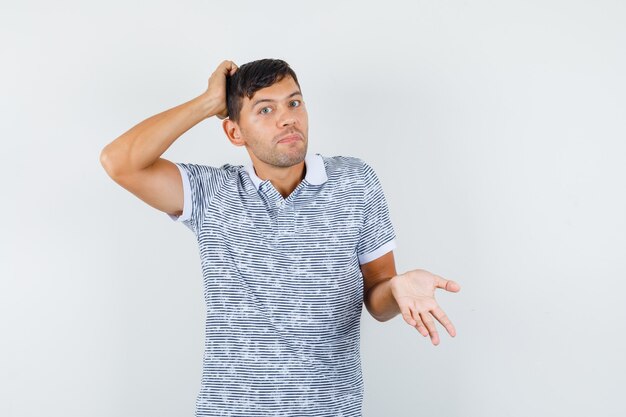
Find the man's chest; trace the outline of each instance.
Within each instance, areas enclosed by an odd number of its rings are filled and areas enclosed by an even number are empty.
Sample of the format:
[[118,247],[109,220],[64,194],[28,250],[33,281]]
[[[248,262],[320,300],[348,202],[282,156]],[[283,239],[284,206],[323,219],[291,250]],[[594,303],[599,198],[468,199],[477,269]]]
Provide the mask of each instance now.
[[315,253],[319,256],[327,255],[350,254],[356,247],[363,222],[362,203],[354,199],[331,198],[334,196],[327,196],[313,199],[282,199],[273,204],[258,200],[238,200],[227,206],[217,206],[209,209],[202,229],[213,231],[212,236],[219,239],[230,248],[236,248],[243,245],[249,248],[263,248],[288,251],[291,255]]

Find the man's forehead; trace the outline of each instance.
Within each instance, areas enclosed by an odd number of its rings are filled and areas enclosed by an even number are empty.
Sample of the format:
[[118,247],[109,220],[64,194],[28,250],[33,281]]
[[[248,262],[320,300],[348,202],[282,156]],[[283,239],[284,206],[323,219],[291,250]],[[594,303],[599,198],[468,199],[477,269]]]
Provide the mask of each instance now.
[[265,87],[256,91],[250,99],[244,94],[244,103],[248,103],[253,107],[257,102],[274,101],[289,98],[298,94],[301,95],[301,92],[298,86],[290,76],[285,76],[282,80],[271,85],[272,86]]

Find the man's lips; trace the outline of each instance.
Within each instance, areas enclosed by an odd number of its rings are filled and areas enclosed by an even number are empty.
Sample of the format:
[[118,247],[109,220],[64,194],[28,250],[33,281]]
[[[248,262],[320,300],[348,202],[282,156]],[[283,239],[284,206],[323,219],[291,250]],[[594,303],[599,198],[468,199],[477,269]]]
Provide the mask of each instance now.
[[281,143],[287,143],[292,142],[297,140],[301,140],[301,136],[300,135],[296,133],[297,134],[291,134],[287,136],[284,137],[277,142]]

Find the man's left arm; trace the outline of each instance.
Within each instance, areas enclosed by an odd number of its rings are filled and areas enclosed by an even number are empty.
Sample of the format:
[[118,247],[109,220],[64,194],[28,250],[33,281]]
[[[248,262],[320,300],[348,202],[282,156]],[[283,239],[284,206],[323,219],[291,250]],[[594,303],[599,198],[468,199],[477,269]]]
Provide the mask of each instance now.
[[360,266],[364,280],[364,303],[369,313],[377,320],[383,322],[387,321],[396,316],[401,311],[390,290],[390,281],[392,277],[396,275],[395,261],[393,251],[390,251],[376,259],[361,265]]
[[363,222],[356,251],[364,280],[364,302],[371,315],[379,321],[386,321],[401,313],[404,320],[426,337],[430,335],[433,344],[439,344],[439,337],[433,321],[433,315],[453,337],[456,333],[454,327],[443,311],[437,304],[434,298],[435,289],[439,288],[458,293],[460,285],[424,270],[417,269],[398,275],[396,271],[393,253],[395,246],[395,233],[382,186],[373,168],[363,161],[362,172],[364,189],[363,200]]

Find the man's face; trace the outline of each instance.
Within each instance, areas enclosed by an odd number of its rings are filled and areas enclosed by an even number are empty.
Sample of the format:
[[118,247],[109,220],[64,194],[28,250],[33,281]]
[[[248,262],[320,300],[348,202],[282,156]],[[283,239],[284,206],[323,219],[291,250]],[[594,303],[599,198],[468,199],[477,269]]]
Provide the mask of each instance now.
[[[286,76],[281,80],[268,87],[258,90],[251,99],[244,96],[238,124],[246,147],[255,163],[255,157],[263,162],[274,166],[287,167],[303,162],[307,151],[308,141],[308,116],[300,90],[292,77]],[[296,134],[296,140],[279,142],[282,138]]]

